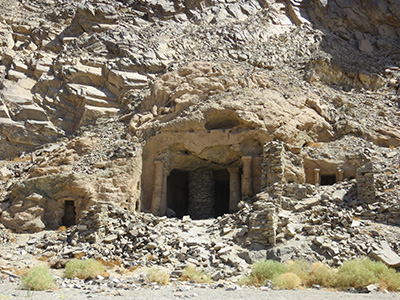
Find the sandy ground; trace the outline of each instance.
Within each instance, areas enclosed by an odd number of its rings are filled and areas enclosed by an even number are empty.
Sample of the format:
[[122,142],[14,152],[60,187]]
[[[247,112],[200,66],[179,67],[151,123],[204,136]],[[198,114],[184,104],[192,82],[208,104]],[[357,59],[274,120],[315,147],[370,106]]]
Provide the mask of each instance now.
[[84,289],[68,288],[52,291],[44,291],[30,292],[25,290],[21,290],[16,283],[0,284],[0,300],[9,299],[36,299],[45,300],[68,299],[121,299],[125,300],[139,299],[143,300],[182,299],[221,300],[229,299],[230,300],[242,299],[251,300],[269,299],[278,300],[300,300],[343,299],[355,300],[358,299],[400,299],[400,293],[387,293],[385,294],[376,292],[367,294],[361,294],[345,292],[340,292],[310,289],[302,290],[269,290],[265,291],[253,288],[246,288],[229,291],[224,288],[220,289],[192,287],[167,286],[154,288],[141,288],[134,290],[118,290],[112,289],[102,292],[96,292]]

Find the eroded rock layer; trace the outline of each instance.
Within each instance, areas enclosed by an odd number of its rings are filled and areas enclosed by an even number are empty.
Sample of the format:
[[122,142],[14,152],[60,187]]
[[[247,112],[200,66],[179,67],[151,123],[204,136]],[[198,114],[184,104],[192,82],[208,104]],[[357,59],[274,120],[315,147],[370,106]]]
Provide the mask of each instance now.
[[[370,254],[387,247],[376,245],[367,237],[358,237],[361,231],[354,217],[376,222],[399,225],[399,195],[400,97],[400,8],[396,1],[376,1],[368,6],[365,1],[185,0],[140,1],[2,0],[0,8],[0,223],[16,231],[37,231],[88,222],[85,218],[93,205],[109,205],[132,212],[150,212],[155,215],[181,218],[188,214],[194,219],[218,217],[223,235],[233,232],[228,243],[256,249],[280,246],[283,254],[299,246],[293,241],[296,236],[305,243],[303,254],[335,264],[359,254]],[[143,245],[130,245],[147,251],[143,255],[157,253],[156,237],[142,240]],[[221,249],[213,245],[206,250],[225,263],[230,263]],[[358,249],[355,242],[343,242],[356,236],[368,244]],[[241,261],[236,261],[230,275],[240,270]],[[72,229],[82,233],[91,228],[81,227]],[[399,247],[391,241],[390,247],[397,251]],[[120,237],[110,228],[110,236]],[[149,222],[164,222],[152,217]],[[174,252],[174,260],[183,256]],[[269,258],[277,254],[272,249]]]

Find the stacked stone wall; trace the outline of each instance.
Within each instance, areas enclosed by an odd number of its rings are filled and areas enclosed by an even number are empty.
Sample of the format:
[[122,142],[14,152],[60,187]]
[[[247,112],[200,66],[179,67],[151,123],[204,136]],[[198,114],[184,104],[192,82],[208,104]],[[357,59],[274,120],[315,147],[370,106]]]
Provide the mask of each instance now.
[[253,211],[250,212],[247,219],[249,231],[248,234],[248,240],[250,245],[255,243],[266,246],[276,246],[276,235],[278,220],[277,211],[277,207],[273,202],[258,201],[253,204]]
[[196,170],[189,173],[189,195],[188,214],[194,219],[203,219],[210,218],[214,217],[214,206],[215,198],[214,185],[215,187],[213,172],[211,169],[201,168]]
[[370,161],[357,170],[357,178],[356,176],[357,184],[357,197],[359,202],[369,204],[374,203],[376,194],[374,183],[374,174],[373,165]]
[[282,182],[284,177],[284,165],[282,157],[283,157],[284,147],[283,143],[278,141],[273,141],[264,144],[263,152],[262,173],[262,184],[263,188],[271,186],[275,183]]

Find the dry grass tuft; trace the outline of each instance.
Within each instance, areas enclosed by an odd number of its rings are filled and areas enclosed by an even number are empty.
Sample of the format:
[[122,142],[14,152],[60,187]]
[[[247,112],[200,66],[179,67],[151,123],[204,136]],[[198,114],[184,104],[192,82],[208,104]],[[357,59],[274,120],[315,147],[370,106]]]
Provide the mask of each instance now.
[[81,279],[85,279],[90,276],[96,277],[97,276],[103,274],[104,271],[105,273],[106,267],[99,262],[93,259],[83,260],[74,259],[67,263],[65,269],[64,273],[64,277],[69,278],[74,278],[76,277]]
[[284,264],[286,264],[286,272],[289,273],[293,273],[297,275],[301,280],[302,282],[306,282],[307,279],[311,270],[311,265],[308,261],[304,260],[298,260],[294,261],[288,261]]
[[199,269],[192,265],[189,265],[183,270],[181,278],[182,280],[191,281],[198,283],[210,283],[211,279],[210,275],[205,272],[204,271]]
[[251,279],[252,277],[252,282],[257,285],[265,285],[266,281],[268,280],[272,280],[276,277],[286,272],[286,267],[283,263],[271,260],[266,260],[264,261],[260,261],[253,264],[252,268]]
[[148,270],[147,277],[148,281],[151,282],[155,282],[159,284],[164,285],[168,284],[169,280],[169,273],[164,269],[156,267],[152,267],[152,268]]
[[22,289],[39,291],[37,290],[49,290],[55,288],[55,279],[51,273],[48,267],[44,265],[38,266],[33,268],[29,271],[27,275],[21,277],[20,284]]
[[307,286],[311,286],[315,284],[324,287],[331,287],[333,284],[335,275],[335,271],[328,266],[320,262],[316,262],[311,265],[311,271],[309,272],[307,280],[305,282]]
[[288,272],[279,275],[272,280],[273,284],[277,287],[283,289],[294,289],[299,287],[302,283],[302,281],[299,276],[294,273],[290,272]]

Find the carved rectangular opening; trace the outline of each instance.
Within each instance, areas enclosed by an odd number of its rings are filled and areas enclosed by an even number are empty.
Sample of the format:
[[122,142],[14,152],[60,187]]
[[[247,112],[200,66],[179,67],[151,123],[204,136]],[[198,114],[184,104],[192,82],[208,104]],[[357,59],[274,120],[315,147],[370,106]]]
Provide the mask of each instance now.
[[186,215],[188,210],[189,190],[189,172],[185,171],[177,170],[173,170],[170,174],[167,179],[167,215],[174,216],[181,218]]
[[174,216],[181,218],[185,215],[190,215],[192,219],[203,219],[216,217],[229,212],[229,199],[230,195],[229,184],[229,174],[227,170],[198,169],[193,171],[173,170],[167,178],[167,215],[171,217]]
[[71,226],[76,224],[76,217],[75,202],[71,200],[67,200],[64,204],[64,214],[62,220],[62,225],[67,226]]
[[320,185],[334,185],[332,184],[336,183],[336,175],[334,174],[332,175],[321,175],[320,178]]
[[215,215],[213,216],[217,217],[229,212],[229,199],[230,195],[229,178],[229,172],[226,170],[216,170],[218,171],[214,171],[214,179],[215,183],[214,187],[215,195],[215,210],[214,208]]

